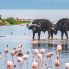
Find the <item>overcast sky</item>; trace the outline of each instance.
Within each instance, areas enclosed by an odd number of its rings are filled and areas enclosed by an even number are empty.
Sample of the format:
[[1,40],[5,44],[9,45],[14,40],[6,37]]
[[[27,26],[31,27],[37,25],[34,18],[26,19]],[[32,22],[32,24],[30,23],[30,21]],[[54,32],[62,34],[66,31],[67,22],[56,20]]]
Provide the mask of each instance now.
[[43,10],[38,10],[40,9],[36,10],[31,10],[29,9],[25,10],[27,9],[23,10],[25,9],[21,10],[15,10],[9,9],[11,10],[5,9],[1,10],[0,11],[1,16],[2,14],[2,18],[13,17],[17,18],[18,16],[18,18],[29,19],[38,19],[39,18],[52,20],[50,21],[55,22],[62,18],[69,18],[69,10],[64,10],[66,9],[62,10],[45,10],[47,9]]
[[69,9],[69,0],[0,0],[0,9]]

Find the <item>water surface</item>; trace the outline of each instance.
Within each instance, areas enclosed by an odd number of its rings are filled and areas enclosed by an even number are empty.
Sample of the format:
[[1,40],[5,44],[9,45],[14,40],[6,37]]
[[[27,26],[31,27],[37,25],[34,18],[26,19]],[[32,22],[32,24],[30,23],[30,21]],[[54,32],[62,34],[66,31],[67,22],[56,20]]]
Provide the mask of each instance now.
[[[13,25],[15,26],[0,26],[0,51],[2,55],[2,58],[0,62],[0,69],[5,69],[5,57],[4,48],[8,45],[9,46],[8,49],[9,49],[8,56],[8,60],[12,60],[10,53],[13,48],[16,48],[20,45],[22,45],[25,52],[29,51],[30,55],[29,53],[28,65],[28,69],[32,69],[31,65],[32,65],[33,58],[33,54],[32,50],[35,49],[39,49],[43,48],[47,51],[46,52],[50,51],[54,53],[54,55],[52,57],[52,69],[55,69],[54,62],[54,61],[56,58],[56,48],[58,44],[61,44],[63,47],[63,49],[61,53],[61,58],[60,56],[61,60],[61,68],[59,69],[65,69],[65,67],[64,67],[66,62],[69,62],[69,40],[66,40],[65,37],[66,39],[65,35],[64,38],[64,40],[61,40],[60,37],[60,31],[57,35],[56,37],[54,34],[54,39],[52,40],[50,39],[49,41],[47,38],[48,36],[46,31],[45,35],[42,31],[41,36],[41,38],[40,43],[36,44],[32,44],[32,31],[27,29],[27,27],[25,26]],[[15,69],[19,69],[19,67],[16,59],[14,56],[14,59],[16,67]],[[23,66],[23,69],[27,69],[26,62],[25,62]],[[45,55],[44,58],[45,61],[47,59]],[[43,69],[46,69],[45,65],[44,64]],[[36,33],[35,39],[37,39],[37,35]]]

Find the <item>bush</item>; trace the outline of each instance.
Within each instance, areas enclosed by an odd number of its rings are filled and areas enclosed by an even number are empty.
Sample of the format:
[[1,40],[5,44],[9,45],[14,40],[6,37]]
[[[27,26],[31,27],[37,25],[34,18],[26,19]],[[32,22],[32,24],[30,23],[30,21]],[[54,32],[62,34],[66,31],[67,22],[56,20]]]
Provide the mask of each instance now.
[[10,17],[6,19],[7,23],[8,21],[10,25],[12,25],[16,24],[16,19],[12,17]]
[[6,25],[5,20],[1,19],[0,21],[0,25]]

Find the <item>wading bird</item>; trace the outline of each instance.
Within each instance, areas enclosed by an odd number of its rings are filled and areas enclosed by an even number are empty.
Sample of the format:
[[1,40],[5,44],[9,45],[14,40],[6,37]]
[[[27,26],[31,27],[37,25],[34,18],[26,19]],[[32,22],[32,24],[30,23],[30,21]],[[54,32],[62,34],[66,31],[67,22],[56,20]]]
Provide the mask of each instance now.
[[55,61],[55,67],[59,69],[59,68],[61,64],[61,62],[58,56],[57,55],[57,59]]
[[69,63],[65,63],[65,69],[69,69]]
[[37,62],[33,62],[32,65],[32,69],[37,69],[38,67],[38,63]]
[[27,69],[28,69],[28,60],[29,56],[30,55],[27,54],[23,55],[23,59],[26,60],[27,64]]
[[7,69],[13,69],[14,66],[12,61],[7,61]]
[[[49,61],[49,64],[51,64],[52,67],[52,61],[51,59],[52,55],[53,55],[55,54],[51,52],[47,52],[46,55],[47,59],[46,62]],[[48,68],[50,67],[46,64],[46,68]],[[50,62],[51,62],[51,63],[50,63]]]
[[5,54],[5,64],[7,67],[6,62],[7,64],[7,58],[8,48],[8,44],[7,46],[4,50]]

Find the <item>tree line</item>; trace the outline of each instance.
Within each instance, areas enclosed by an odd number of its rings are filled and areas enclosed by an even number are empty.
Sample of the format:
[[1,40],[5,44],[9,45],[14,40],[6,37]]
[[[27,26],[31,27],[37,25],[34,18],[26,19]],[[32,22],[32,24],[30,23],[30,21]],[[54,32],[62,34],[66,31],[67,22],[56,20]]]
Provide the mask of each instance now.
[[1,14],[0,16],[0,26],[3,25],[16,25],[21,24],[30,23],[32,21],[29,19],[21,19],[12,17],[4,18],[6,19],[2,18]]

